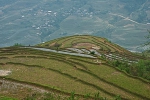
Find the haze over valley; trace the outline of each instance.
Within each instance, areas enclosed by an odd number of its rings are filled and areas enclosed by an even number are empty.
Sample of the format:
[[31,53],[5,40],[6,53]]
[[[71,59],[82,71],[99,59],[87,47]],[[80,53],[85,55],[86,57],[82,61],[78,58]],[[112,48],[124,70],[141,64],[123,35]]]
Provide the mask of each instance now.
[[23,45],[33,45],[44,42],[60,37],[68,36],[73,35],[78,35],[86,34],[103,37],[107,38],[108,40],[118,44],[125,48],[129,50],[137,51],[141,50],[137,47],[146,42],[145,36],[149,33],[147,31],[150,27],[150,0],[1,0],[0,7],[0,47],[11,46],[15,44],[15,43],[19,43]]

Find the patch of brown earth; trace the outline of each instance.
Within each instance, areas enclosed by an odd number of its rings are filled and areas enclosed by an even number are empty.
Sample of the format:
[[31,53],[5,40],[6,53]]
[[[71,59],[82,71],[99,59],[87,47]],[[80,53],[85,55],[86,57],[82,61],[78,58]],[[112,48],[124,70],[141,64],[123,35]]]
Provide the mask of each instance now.
[[56,42],[49,44],[49,46],[54,46]]
[[118,75],[122,73],[119,72],[114,72],[110,75]]
[[79,48],[92,49],[99,50],[101,48],[91,43],[79,43],[73,46],[75,48]]

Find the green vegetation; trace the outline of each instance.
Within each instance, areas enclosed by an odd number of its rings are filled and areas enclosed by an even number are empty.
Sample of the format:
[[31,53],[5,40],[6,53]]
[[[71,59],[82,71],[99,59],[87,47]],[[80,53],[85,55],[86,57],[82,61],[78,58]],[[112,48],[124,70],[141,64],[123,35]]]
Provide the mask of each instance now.
[[145,78],[146,79],[150,80],[150,60],[140,60],[137,64],[133,65],[133,68],[132,69],[135,75],[141,77]]
[[140,60],[138,63],[130,64],[118,61],[118,60],[114,61],[111,61],[107,62],[114,66],[121,70],[122,70],[131,75],[141,77],[145,79],[150,80],[150,61],[148,60]]
[[18,100],[13,98],[2,96],[0,96],[0,100]]
[[96,53],[93,51],[91,51],[90,54],[94,55]]
[[24,46],[22,44],[16,43],[12,46],[19,47]]
[[145,37],[148,39],[147,43],[145,43],[145,46],[149,46],[150,44],[150,30],[147,31],[149,32],[148,36]]

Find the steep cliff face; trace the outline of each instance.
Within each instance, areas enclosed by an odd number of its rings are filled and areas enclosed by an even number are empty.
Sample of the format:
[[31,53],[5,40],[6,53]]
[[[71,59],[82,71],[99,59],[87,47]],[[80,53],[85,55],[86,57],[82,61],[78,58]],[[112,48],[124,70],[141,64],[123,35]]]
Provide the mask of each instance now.
[[136,48],[141,44],[145,42],[145,37],[148,33],[147,30],[150,26],[150,1],[148,0],[93,0],[39,0],[41,1],[33,0],[9,0],[9,2],[5,0],[1,0],[0,7],[0,31],[1,29],[0,36],[0,47],[4,46],[8,46],[12,45],[16,43],[20,43],[24,45],[32,45],[59,37],[77,34],[89,34],[97,36],[105,37],[114,42],[119,44],[128,49],[133,50],[137,50]]

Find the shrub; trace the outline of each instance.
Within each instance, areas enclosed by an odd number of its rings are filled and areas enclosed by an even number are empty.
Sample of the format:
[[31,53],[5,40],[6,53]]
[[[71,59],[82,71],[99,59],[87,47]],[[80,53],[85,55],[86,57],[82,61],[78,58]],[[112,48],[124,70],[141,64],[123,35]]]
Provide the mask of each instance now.
[[95,55],[95,52],[93,51],[91,51],[90,54]]
[[19,47],[24,45],[17,43],[16,43],[12,46]]

